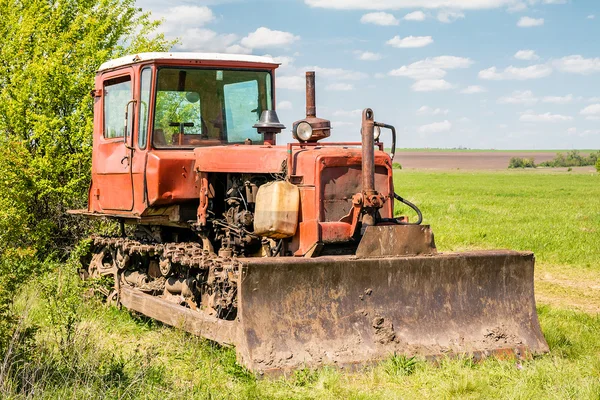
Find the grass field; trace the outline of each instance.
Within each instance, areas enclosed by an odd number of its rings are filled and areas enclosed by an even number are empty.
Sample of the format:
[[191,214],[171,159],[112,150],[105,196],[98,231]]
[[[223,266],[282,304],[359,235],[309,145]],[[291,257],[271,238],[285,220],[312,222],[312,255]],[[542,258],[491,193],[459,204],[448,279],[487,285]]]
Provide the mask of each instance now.
[[[490,360],[476,364],[467,359],[445,359],[438,365],[395,356],[375,367],[352,373],[325,368],[317,371],[299,371],[290,376],[275,380],[257,379],[235,364],[234,350],[221,348],[178,331],[100,304],[95,300],[82,301],[78,281],[71,272],[52,273],[45,279],[31,285],[18,304],[28,314],[22,325],[39,325],[31,344],[29,358],[18,366],[21,380],[1,381],[4,398],[38,397],[43,398],[141,398],[145,399],[216,398],[381,399],[425,398],[487,399],[492,398],[523,399],[600,399],[600,174],[504,172],[425,172],[396,171],[396,191],[422,208],[426,223],[432,224],[438,248],[443,251],[489,248],[532,250],[536,253],[536,292],[541,325],[552,353],[524,362]],[[399,212],[410,214],[409,210],[397,208]]]

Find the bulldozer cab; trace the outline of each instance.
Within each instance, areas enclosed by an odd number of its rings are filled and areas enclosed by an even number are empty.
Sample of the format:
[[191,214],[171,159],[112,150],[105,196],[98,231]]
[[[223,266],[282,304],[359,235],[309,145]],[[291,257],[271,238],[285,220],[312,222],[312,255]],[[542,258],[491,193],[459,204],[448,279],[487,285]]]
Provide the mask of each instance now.
[[257,71],[226,69],[207,69],[172,67],[159,67],[157,73],[153,122],[153,147],[159,149],[182,148],[243,143],[263,144],[263,138],[252,126],[257,123],[263,110],[272,110],[272,78],[269,71]]
[[[171,204],[192,203],[199,198],[193,170],[193,148],[233,144],[263,144],[266,138],[251,127],[258,122],[262,111],[273,109],[274,87],[274,72],[278,65],[266,57],[189,53],[145,53],[109,61],[100,67],[96,77],[95,90],[91,93],[94,98],[94,135],[91,185],[88,200],[88,209],[81,213],[100,214],[131,222],[149,213],[151,218],[157,218],[157,214],[167,223],[178,225],[184,218]],[[184,174],[172,174],[181,170]]]

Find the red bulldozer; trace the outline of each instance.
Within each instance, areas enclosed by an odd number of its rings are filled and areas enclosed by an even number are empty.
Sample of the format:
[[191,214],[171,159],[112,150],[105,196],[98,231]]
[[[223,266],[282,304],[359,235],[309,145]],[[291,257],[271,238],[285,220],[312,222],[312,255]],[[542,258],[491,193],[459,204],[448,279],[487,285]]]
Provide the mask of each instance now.
[[[278,65],[269,58],[243,55],[183,53],[145,53],[112,60],[100,66],[95,83],[92,175],[88,209],[69,212],[93,218],[107,218],[120,222],[120,235],[112,237],[94,236],[90,257],[80,274],[86,279],[107,277],[113,285],[103,293],[108,299],[160,321],[225,345],[235,345],[240,364],[258,373],[275,373],[301,367],[360,365],[375,362],[394,353],[412,355],[468,354],[478,357],[497,353],[521,358],[548,350],[537,319],[533,289],[534,254],[506,250],[457,253],[437,253],[431,228],[423,224],[419,208],[395,193],[392,164],[396,142],[395,127],[375,120],[372,109],[362,111],[361,142],[329,143],[330,121],[316,117],[314,72],[307,72],[306,116],[293,124],[291,142],[280,146],[276,142],[283,129],[275,111],[275,72]],[[395,202],[405,203],[418,213],[416,222],[393,215]],[[391,155],[386,152],[380,133],[391,134]]]

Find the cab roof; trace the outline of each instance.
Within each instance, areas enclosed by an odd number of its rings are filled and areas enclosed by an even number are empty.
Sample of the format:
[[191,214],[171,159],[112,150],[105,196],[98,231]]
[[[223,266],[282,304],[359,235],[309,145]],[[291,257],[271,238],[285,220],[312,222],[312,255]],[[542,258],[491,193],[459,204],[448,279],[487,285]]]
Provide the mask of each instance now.
[[212,53],[176,52],[148,52],[129,55],[108,61],[102,64],[98,70],[98,72],[124,66],[146,61],[163,60],[186,60],[209,61],[237,61],[246,63],[269,64],[276,66],[281,65],[274,61],[271,57],[265,56],[244,55],[234,54]]

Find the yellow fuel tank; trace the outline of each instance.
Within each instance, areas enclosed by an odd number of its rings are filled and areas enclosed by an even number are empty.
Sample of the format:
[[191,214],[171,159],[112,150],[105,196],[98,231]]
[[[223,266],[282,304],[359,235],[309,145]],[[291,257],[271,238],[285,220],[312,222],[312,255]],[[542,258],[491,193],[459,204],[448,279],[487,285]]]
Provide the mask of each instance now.
[[261,186],[257,192],[254,225],[254,233],[258,235],[274,239],[280,239],[290,237],[294,235],[298,225],[299,203],[299,191],[296,186],[286,181],[274,181]]

